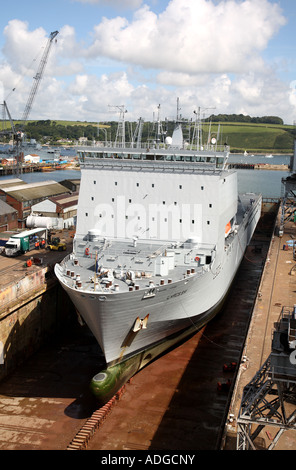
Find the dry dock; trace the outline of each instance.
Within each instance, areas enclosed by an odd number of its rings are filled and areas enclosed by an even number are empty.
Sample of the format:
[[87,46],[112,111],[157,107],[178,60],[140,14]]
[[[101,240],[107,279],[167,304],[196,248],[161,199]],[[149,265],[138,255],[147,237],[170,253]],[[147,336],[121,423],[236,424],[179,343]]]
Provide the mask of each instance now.
[[[270,244],[271,234],[265,232],[259,225],[251,244],[248,248],[227,302],[222,311],[206,328],[135,375],[105,407],[98,409],[95,400],[89,393],[88,384],[92,376],[100,370],[100,357],[97,345],[91,336],[76,329],[70,331],[62,338],[47,344],[0,384],[0,449],[23,450],[69,450],[73,449],[100,450],[164,450],[170,451],[234,449],[236,441],[235,420],[229,424],[229,413],[237,417],[243,386],[248,383],[270,352],[273,323],[278,320],[281,306],[295,304],[296,279],[289,274],[293,264],[292,251],[285,251],[281,248],[293,234],[294,226],[281,239],[274,235]],[[296,448],[296,435],[284,433],[279,443],[279,448],[287,449]],[[223,372],[223,365],[236,361],[238,365],[235,371]],[[218,390],[217,383],[224,385],[229,381],[231,387]],[[247,355],[247,361],[240,365],[242,355]],[[273,435],[269,433],[263,435],[269,442]]]

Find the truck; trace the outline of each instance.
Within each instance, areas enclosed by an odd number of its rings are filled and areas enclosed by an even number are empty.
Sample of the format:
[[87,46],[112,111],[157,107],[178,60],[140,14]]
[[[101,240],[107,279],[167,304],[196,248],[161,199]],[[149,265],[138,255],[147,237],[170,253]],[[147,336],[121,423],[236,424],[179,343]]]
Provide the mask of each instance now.
[[5,245],[4,250],[5,255],[9,257],[17,256],[23,254],[36,248],[36,245],[40,244],[41,240],[46,242],[47,236],[47,229],[43,228],[34,228],[36,229],[29,230],[19,233],[12,235],[9,239]]

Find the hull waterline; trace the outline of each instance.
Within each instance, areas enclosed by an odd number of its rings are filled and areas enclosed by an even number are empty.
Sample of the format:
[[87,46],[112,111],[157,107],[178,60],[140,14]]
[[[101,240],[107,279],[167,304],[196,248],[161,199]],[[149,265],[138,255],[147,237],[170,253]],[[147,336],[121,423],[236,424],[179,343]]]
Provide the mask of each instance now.
[[206,325],[210,321],[221,311],[229,295],[231,287],[220,303],[211,312],[204,316],[204,319],[200,321],[199,325],[195,324],[180,332],[165,339],[158,344],[151,346],[128,359],[103,369],[94,376],[90,383],[90,390],[97,399],[99,404],[103,405],[107,402],[136,374],[142,369],[168,351],[177,346],[202,330]]

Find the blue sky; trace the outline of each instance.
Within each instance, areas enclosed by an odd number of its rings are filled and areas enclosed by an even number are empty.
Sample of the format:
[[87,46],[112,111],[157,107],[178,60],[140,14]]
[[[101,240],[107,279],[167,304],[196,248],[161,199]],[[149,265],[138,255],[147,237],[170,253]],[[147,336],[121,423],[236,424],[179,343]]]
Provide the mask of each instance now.
[[16,0],[12,3],[2,2],[0,23],[0,101],[5,100],[14,119],[21,117],[32,86],[34,77],[50,32],[58,30],[57,42],[52,45],[46,69],[29,117],[33,119],[63,119],[99,122],[117,118],[115,106],[126,105],[128,118],[135,120],[140,116],[151,120],[160,103],[162,118],[175,116],[177,98],[179,96],[182,114],[189,118],[197,107],[201,108],[204,116],[213,113],[241,113],[253,116],[274,115],[281,116],[288,125],[296,121],[296,67],[295,40],[296,0],[77,0]]

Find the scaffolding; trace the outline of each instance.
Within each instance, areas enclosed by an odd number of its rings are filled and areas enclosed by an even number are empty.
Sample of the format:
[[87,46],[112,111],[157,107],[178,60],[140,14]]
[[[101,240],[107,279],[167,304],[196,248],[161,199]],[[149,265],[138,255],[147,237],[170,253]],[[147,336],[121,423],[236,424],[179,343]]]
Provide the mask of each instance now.
[[276,428],[277,432],[266,450],[273,450],[283,433],[289,430],[296,430],[296,306],[292,307],[283,307],[279,320],[275,325],[273,333],[272,352],[266,361],[250,382],[245,387],[243,393],[239,415],[237,421],[237,450],[257,450],[261,447],[257,439],[262,430],[267,426]]

